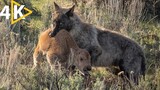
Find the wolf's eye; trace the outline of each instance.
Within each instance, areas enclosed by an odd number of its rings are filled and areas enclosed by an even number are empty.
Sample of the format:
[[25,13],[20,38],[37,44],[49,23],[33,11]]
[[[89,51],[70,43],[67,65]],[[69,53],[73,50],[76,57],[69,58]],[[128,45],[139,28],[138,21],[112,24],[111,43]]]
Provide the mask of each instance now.
[[63,24],[61,21],[60,23],[61,27]]

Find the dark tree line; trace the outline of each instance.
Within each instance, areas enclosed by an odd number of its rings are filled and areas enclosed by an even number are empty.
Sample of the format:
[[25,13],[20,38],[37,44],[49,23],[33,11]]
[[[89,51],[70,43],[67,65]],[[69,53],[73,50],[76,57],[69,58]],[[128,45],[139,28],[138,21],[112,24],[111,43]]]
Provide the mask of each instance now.
[[[143,13],[142,11],[143,15],[141,16],[145,16],[146,21],[148,18],[148,20],[154,18],[156,18],[154,19],[160,21],[160,0],[141,0],[144,4]],[[110,0],[93,0],[93,3],[94,1],[96,6],[99,10],[100,8],[100,6],[103,5],[107,5]],[[130,3],[134,0],[118,0],[122,2],[121,5],[122,3],[122,8],[124,9],[128,9],[127,6],[127,5],[132,4]],[[79,2],[81,2],[85,4],[91,1],[88,0],[72,0],[77,6]]]

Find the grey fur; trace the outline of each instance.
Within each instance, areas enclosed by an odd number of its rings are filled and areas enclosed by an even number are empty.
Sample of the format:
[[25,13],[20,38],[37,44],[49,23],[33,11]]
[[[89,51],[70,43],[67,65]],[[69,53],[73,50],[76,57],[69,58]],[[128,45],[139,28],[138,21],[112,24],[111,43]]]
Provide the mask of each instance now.
[[[57,20],[55,28],[51,34],[51,36],[53,36],[62,29],[65,29],[70,32],[71,36],[73,36],[73,37],[80,48],[84,48],[88,50],[90,52],[92,59],[92,66],[96,66],[96,67],[100,66],[103,67],[115,65],[113,66],[119,66],[120,69],[125,72],[125,76],[126,74],[129,79],[130,72],[134,71],[133,76],[133,77],[136,83],[138,82],[138,78],[140,74],[143,75],[145,75],[145,57],[142,48],[134,41],[118,33],[114,32],[110,30],[104,30],[94,27],[93,25],[82,22],[78,17],[73,11],[74,6],[73,8],[69,9],[69,10],[61,8],[58,13],[58,17],[55,18],[55,20]],[[68,15],[69,12],[71,16]]]

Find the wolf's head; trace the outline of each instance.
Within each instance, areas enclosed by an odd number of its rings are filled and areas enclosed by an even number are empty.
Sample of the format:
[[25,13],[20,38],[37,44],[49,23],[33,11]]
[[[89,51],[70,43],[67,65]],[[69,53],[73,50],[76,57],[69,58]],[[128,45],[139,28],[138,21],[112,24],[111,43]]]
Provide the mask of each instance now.
[[74,4],[71,8],[67,9],[63,9],[55,3],[54,2],[55,10],[55,11],[53,15],[53,24],[55,28],[54,28],[53,32],[50,33],[50,36],[53,37],[61,30],[64,29],[68,31],[70,31],[72,28],[74,24],[72,20],[70,19],[73,17],[74,13],[74,9],[75,5]]

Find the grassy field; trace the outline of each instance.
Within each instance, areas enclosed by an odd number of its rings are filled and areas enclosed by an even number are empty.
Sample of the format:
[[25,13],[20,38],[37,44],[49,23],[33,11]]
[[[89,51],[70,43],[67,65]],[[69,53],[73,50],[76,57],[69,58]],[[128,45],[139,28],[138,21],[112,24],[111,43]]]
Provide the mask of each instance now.
[[[130,90],[160,90],[160,24],[153,19],[145,20],[142,18],[146,18],[142,12],[144,4],[139,0],[133,0],[130,4],[126,5],[126,9],[122,9],[121,0],[112,0],[104,5],[104,4],[97,5],[94,1],[92,1],[85,3],[81,2],[81,0],[77,0],[79,5],[76,8],[76,12],[82,19],[82,21],[90,23],[96,26],[105,28],[113,30],[123,34],[131,38],[139,43],[142,47],[145,53],[146,57],[146,68],[147,68],[146,72],[145,81],[141,78],[139,85],[135,85],[131,82],[131,86],[123,82],[120,77],[111,73],[111,69],[107,70],[104,68],[94,68],[91,73],[91,79],[89,84],[83,83],[85,82],[83,77],[77,73],[73,76],[68,78],[65,77],[64,73],[60,69],[58,72],[54,71],[53,72],[49,70],[49,66],[45,58],[39,58],[41,61],[41,67],[35,70],[31,69],[33,64],[32,59],[34,49],[38,40],[39,33],[50,27],[51,21],[51,15],[54,10],[54,5],[52,0],[30,0],[26,1],[22,0],[19,0],[30,8],[35,11],[32,15],[25,20],[21,21],[16,24],[11,26],[8,21],[3,18],[1,23],[0,21],[0,90],[125,90],[123,89]],[[74,3],[70,0],[59,0],[55,1],[61,6],[67,7],[71,7]],[[0,0],[0,12],[5,4],[4,4],[3,0]]]

